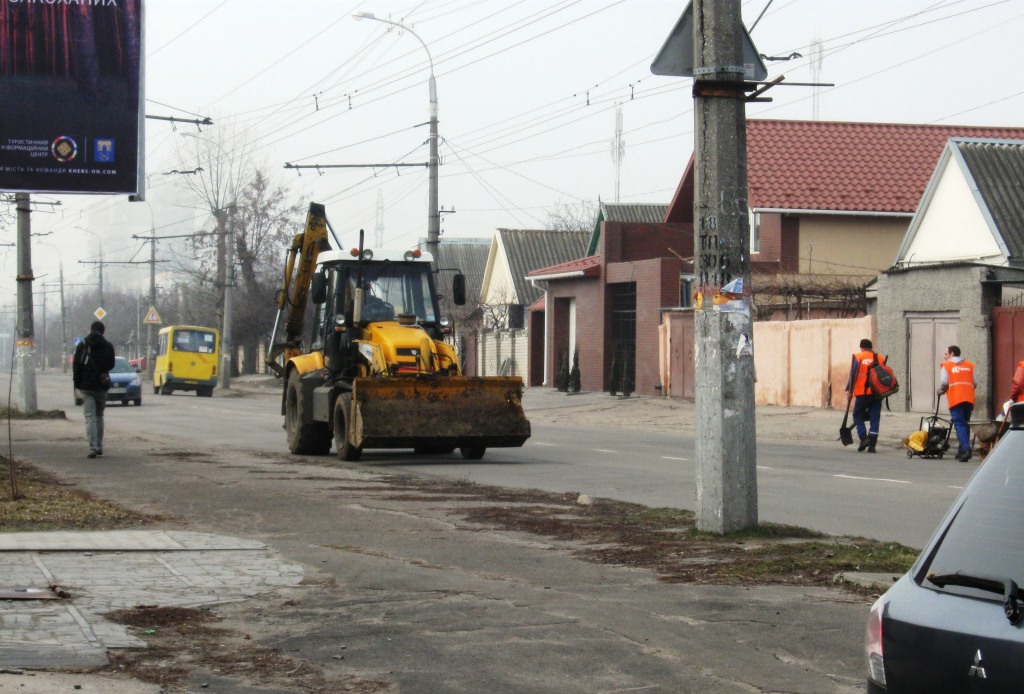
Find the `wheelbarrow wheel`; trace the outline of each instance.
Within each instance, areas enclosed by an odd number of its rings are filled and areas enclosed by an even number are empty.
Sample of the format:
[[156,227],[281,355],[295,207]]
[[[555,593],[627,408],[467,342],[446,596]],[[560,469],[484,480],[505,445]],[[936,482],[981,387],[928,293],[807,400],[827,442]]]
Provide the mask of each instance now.
[[908,450],[906,453],[906,455],[908,459],[912,459],[914,454],[912,450]]

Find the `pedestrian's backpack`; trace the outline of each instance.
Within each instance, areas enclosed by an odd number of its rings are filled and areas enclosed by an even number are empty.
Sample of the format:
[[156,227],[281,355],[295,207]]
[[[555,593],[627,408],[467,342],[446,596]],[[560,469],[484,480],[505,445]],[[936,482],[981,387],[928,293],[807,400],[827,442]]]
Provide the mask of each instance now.
[[875,353],[874,360],[867,370],[867,386],[868,390],[876,399],[881,400],[898,392],[899,388],[898,381],[891,367],[886,364],[884,359],[879,361],[877,353]]

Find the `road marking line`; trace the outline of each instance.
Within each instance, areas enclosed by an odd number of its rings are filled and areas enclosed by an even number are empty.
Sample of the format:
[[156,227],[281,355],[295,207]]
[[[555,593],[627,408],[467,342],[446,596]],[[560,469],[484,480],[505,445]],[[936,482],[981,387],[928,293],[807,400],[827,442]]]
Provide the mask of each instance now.
[[855,480],[878,481],[906,484],[911,484],[910,481],[885,478],[877,478],[863,477],[840,474],[836,474],[835,477]]
[[963,486],[949,485],[948,488],[959,490],[963,490],[964,488]]
[[688,461],[688,459],[686,458],[677,457],[665,456],[661,456],[661,458],[666,460],[683,461]]
[[557,445],[552,443],[538,442],[535,441],[530,443],[533,445],[538,446],[548,446],[553,447]]
[[776,469],[773,467],[763,466],[759,465],[755,467],[758,469],[771,470],[772,470]]
[[612,454],[617,452],[616,451],[607,449],[592,449],[596,452],[608,453]]

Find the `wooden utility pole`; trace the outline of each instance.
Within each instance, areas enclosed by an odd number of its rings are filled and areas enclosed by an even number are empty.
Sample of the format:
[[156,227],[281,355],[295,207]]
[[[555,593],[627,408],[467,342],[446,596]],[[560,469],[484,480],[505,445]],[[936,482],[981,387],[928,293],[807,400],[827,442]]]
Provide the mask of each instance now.
[[696,439],[697,527],[706,532],[726,533],[758,525],[755,433],[753,336],[751,312],[743,44],[744,31],[739,0],[694,0],[694,45],[695,181],[694,205],[695,267],[698,300],[694,315],[696,350]]

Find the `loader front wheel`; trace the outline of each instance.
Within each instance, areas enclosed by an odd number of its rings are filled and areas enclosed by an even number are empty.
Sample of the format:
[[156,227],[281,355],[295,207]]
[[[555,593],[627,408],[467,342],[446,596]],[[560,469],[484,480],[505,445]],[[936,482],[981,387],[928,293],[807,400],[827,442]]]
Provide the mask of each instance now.
[[348,437],[348,423],[345,405],[343,398],[339,396],[335,401],[332,420],[335,449],[339,459],[346,461],[357,461],[361,458],[362,449],[353,445]]
[[478,460],[483,458],[486,451],[486,446],[464,446],[460,448],[461,455],[464,459],[473,460]]
[[285,409],[285,425],[290,453],[304,455],[321,455],[329,452],[331,444],[330,430],[325,422],[315,422],[305,411],[305,407],[300,380],[300,374],[294,370],[289,377],[286,390]]

